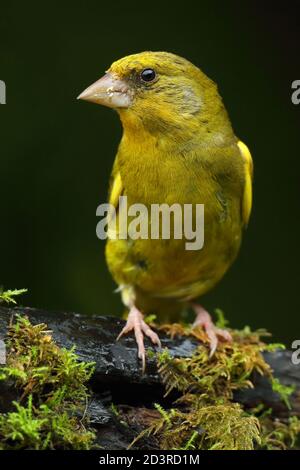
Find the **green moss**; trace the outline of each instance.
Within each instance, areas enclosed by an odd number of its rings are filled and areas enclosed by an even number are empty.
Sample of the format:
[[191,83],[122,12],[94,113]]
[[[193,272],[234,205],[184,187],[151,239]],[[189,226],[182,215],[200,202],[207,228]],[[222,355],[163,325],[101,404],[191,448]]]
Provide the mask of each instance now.
[[50,332],[45,324],[32,325],[27,317],[17,316],[15,320],[9,327],[7,338],[7,365],[0,368],[0,381],[7,381],[19,391],[20,399],[12,404],[13,410],[0,415],[0,449],[87,449],[91,447],[95,436],[89,428],[85,412],[88,395],[86,384],[93,372],[93,363],[86,364],[78,362],[74,349],[68,350],[58,347],[54,342]]
[[295,390],[295,386],[286,386],[281,383],[280,382],[277,378],[272,377],[271,380],[272,387],[273,391],[279,394],[281,398],[281,399],[289,410],[291,409],[290,398],[290,397]]
[[113,403],[112,402],[110,408],[113,414],[117,417],[119,416],[119,411],[117,405],[116,405]]
[[27,292],[27,289],[20,289],[8,290],[4,291],[0,286],[0,302],[11,303],[16,304],[16,301],[14,297],[15,297]]
[[290,417],[285,422],[271,418],[271,413],[268,415],[266,415],[260,418],[261,430],[261,448],[268,450],[280,450],[293,449],[297,444],[299,438],[300,430],[300,420],[295,416]]
[[[300,422],[295,416],[288,421],[277,421],[272,416],[272,410],[259,409],[245,410],[240,404],[233,401],[234,391],[252,387],[251,377],[254,372],[268,377],[275,391],[280,395],[284,403],[289,407],[289,397],[294,389],[283,385],[273,377],[271,367],[264,361],[262,351],[277,349],[283,345],[267,345],[261,340],[261,336],[269,336],[265,330],[252,331],[248,326],[240,331],[230,330],[234,340],[230,343],[220,343],[214,356],[210,358],[208,340],[204,331],[200,328],[195,329],[179,324],[161,326],[173,337],[177,334],[194,336],[201,341],[191,358],[173,358],[166,349],[157,354],[158,369],[168,395],[174,389],[181,394],[171,409],[165,410],[160,404],[154,404],[157,412],[150,425],[140,433],[132,444],[142,438],[153,436],[161,449],[240,450],[292,448],[296,443],[297,437],[300,432]],[[219,311],[219,326],[224,327],[226,323],[223,313]]]
[[164,410],[156,405],[156,407],[159,411],[160,417],[155,420],[151,426],[144,431],[139,437],[154,435],[159,436],[160,449],[171,449],[192,450],[190,449],[223,450],[253,449],[253,442],[260,442],[259,427],[259,423],[256,417],[246,415],[238,404],[230,403],[223,403],[208,405],[204,397],[193,396],[185,397],[187,406],[184,411],[174,408],[168,411]]

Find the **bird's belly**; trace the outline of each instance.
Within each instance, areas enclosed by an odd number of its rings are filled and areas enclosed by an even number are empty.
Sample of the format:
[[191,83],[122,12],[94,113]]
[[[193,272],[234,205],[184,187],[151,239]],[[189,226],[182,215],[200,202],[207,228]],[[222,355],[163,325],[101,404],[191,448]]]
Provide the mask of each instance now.
[[[241,228],[237,216],[223,221],[217,220],[209,222],[206,231],[204,225],[204,244],[201,250],[186,250],[187,239],[178,240],[148,239],[109,240],[106,247],[106,256],[109,268],[116,282],[120,285],[130,285],[154,297],[181,299],[194,298],[205,293],[215,285],[222,277],[234,260],[238,252],[241,239]],[[236,223],[231,222],[236,219]]]

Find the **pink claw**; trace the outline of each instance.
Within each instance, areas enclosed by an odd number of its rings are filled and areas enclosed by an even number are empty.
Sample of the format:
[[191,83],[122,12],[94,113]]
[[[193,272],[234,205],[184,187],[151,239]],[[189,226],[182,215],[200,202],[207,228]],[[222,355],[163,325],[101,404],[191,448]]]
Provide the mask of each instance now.
[[209,313],[200,305],[196,304],[191,304],[196,314],[195,320],[192,327],[200,326],[199,325],[203,327],[209,339],[210,345],[210,357],[212,357],[215,352],[217,348],[218,342],[219,342],[218,337],[224,341],[231,342],[232,340],[231,334],[226,330],[216,327],[213,322]]
[[144,335],[148,336],[151,340],[153,344],[156,344],[161,349],[161,343],[159,338],[157,334],[143,321],[143,315],[134,305],[130,310],[127,320],[126,324],[118,336],[117,341],[125,334],[126,334],[133,330],[135,335],[136,341],[138,348],[138,356],[142,363],[142,370],[144,374],[146,362],[145,356]]

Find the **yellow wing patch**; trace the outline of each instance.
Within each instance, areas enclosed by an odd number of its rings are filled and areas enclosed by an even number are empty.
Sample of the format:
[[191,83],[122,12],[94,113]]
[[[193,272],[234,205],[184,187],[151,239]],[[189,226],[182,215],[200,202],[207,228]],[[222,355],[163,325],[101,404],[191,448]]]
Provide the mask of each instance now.
[[114,178],[111,188],[109,199],[109,203],[113,205],[117,211],[117,209],[119,204],[119,198],[121,195],[123,190],[123,186],[120,173],[118,172]]
[[123,190],[123,186],[120,173],[118,171],[113,177],[110,189],[109,196],[109,204],[114,207],[115,210],[113,211],[110,210],[107,217],[108,229],[108,237],[116,240],[117,234],[117,230],[115,222],[116,222],[116,215],[118,210],[119,204],[119,198],[122,194]]
[[251,154],[248,148],[241,140],[237,144],[239,148],[245,163],[245,182],[243,198],[242,205],[242,218],[244,225],[247,225],[250,217],[252,205],[252,191],[253,169],[253,163],[252,159]]

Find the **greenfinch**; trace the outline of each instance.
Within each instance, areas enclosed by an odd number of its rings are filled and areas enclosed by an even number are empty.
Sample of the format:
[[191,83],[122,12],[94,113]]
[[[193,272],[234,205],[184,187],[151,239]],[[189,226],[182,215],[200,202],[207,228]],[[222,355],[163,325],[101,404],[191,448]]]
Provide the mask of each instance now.
[[127,322],[119,336],[134,331],[138,347],[138,356],[145,368],[144,334],[155,344],[160,346],[159,337],[144,320],[144,314],[156,313],[158,319],[171,320],[190,304],[197,315],[193,326],[201,325],[207,333],[212,355],[215,350],[219,340],[231,341],[230,333],[216,327],[207,311],[194,300],[214,287],[223,276],[235,259],[239,250],[243,231],[249,220],[252,202],[252,160],[248,147],[236,137],[216,85],[198,68],[187,60],[171,53],[147,51],[125,57],[113,63],[104,76],[84,91],[78,98],[110,107],[118,112],[123,128],[123,134],[113,166],[109,195],[110,202],[115,208],[118,219],[119,196],[126,196],[129,204],[141,203],[148,207],[153,204],[203,204],[205,216],[205,241],[201,250],[187,250],[184,239],[108,239],[106,246],[106,257],[109,269],[121,292],[123,302],[129,311]]

